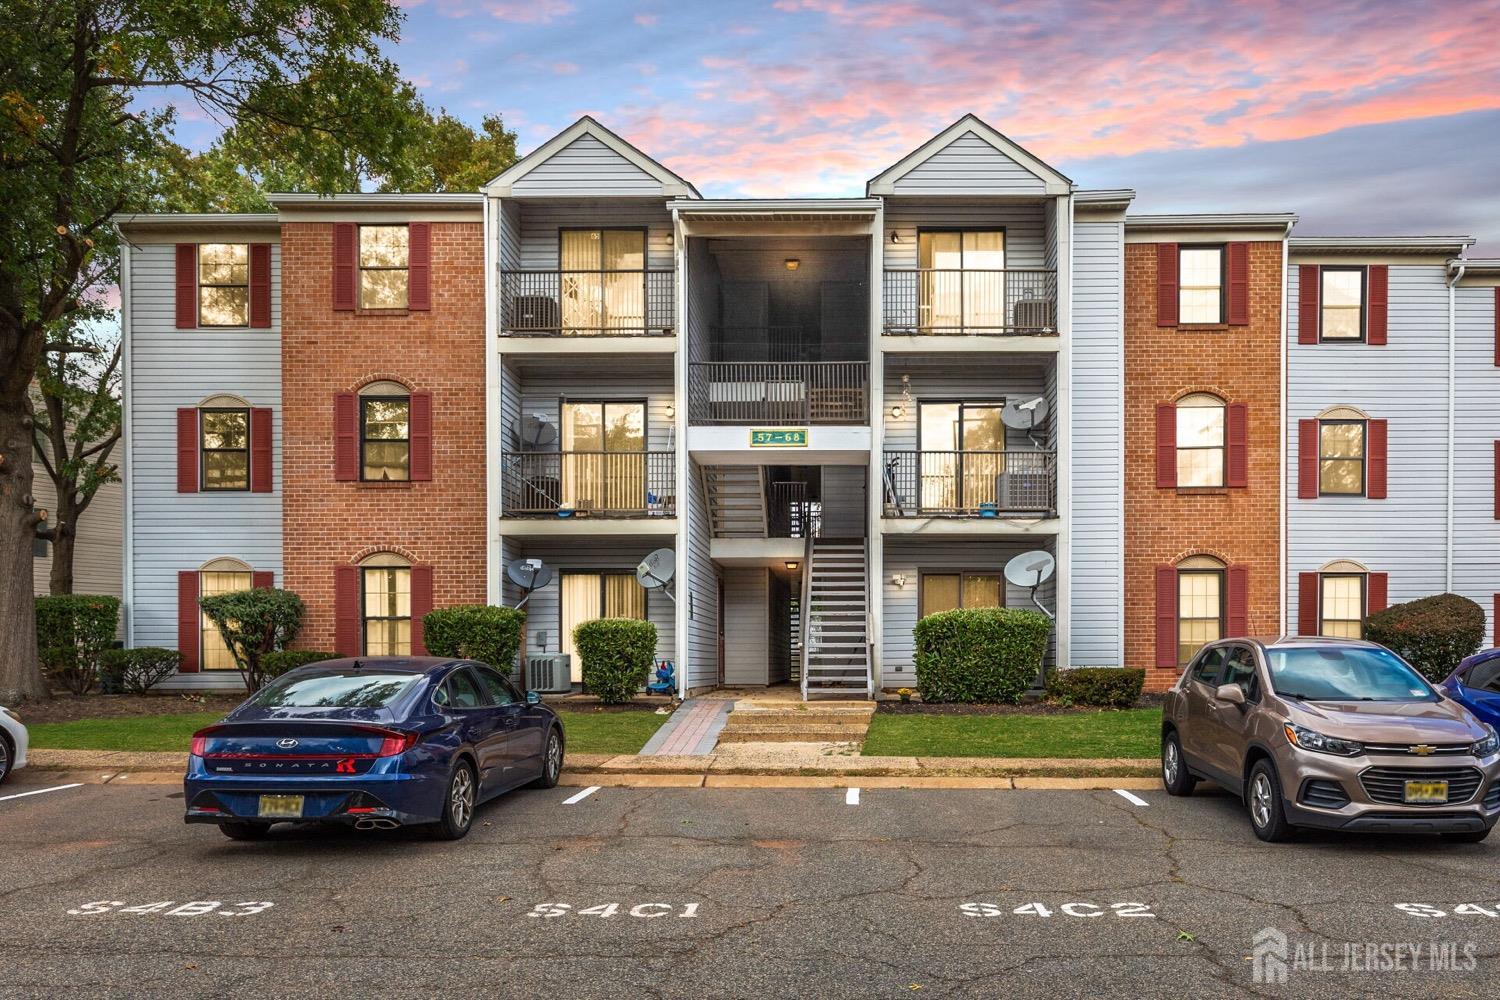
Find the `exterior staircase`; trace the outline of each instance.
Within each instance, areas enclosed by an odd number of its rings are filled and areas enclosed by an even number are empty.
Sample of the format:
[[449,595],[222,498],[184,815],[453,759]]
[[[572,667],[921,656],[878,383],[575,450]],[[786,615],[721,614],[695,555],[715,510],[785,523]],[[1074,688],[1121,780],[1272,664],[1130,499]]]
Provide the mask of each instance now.
[[804,699],[814,695],[831,695],[873,697],[868,626],[868,575],[865,539],[842,540],[817,538],[810,541],[808,564],[805,575],[800,636],[803,641],[801,681]]
[[707,504],[713,538],[766,538],[769,532],[768,515],[761,469],[756,466],[706,466],[702,471]]
[[753,698],[737,701],[718,737],[718,743],[775,743],[798,742],[821,743],[863,743],[875,708],[874,702],[862,700],[823,702],[812,705],[786,700],[760,700]]

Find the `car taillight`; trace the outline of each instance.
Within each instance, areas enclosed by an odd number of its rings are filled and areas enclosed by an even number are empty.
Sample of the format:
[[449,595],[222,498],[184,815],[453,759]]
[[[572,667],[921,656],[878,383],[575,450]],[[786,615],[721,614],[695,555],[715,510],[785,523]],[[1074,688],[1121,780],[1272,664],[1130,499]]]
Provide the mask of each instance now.
[[418,740],[418,734],[413,732],[388,732],[384,737],[377,753],[378,757],[388,757],[397,756],[412,748]]
[[190,753],[195,756],[205,757],[207,739],[218,731],[221,727],[216,725],[204,728],[194,733],[192,737]]

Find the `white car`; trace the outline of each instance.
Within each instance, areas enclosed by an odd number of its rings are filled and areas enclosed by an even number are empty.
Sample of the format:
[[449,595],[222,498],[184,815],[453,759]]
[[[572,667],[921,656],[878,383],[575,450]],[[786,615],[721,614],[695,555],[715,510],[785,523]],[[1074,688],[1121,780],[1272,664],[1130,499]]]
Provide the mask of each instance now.
[[18,715],[9,709],[0,706],[0,782],[4,782],[10,773],[26,766],[27,758],[28,734]]

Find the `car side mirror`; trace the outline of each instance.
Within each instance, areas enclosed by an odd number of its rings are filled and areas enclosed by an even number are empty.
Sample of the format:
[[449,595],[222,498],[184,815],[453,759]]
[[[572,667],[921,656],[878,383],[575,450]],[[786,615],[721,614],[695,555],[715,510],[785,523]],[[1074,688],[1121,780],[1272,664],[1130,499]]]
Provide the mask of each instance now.
[[535,691],[528,691],[526,694],[526,700],[527,704],[532,705],[540,704],[542,700],[540,694]]
[[1217,700],[1243,707],[1246,703],[1246,697],[1243,689],[1238,684],[1222,684],[1216,689],[1215,696]]

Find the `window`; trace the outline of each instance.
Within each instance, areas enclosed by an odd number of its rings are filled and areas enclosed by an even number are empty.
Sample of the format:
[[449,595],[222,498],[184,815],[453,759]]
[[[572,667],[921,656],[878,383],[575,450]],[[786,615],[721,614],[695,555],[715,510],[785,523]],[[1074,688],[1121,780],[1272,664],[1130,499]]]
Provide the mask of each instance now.
[[562,507],[611,511],[644,510],[647,504],[646,463],[646,404],[641,401],[567,401],[562,404]]
[[1365,604],[1366,576],[1363,572],[1346,572],[1324,572],[1320,579],[1320,613],[1319,634],[1324,636],[1353,639],[1363,639],[1363,625]]
[[1217,686],[1221,671],[1228,651],[1223,647],[1218,647],[1204,652],[1193,665],[1192,674],[1194,680],[1207,686],[1212,687]]
[[[199,572],[199,598],[252,589],[252,574],[249,566],[235,559],[219,559],[205,565]],[[233,655],[224,640],[218,627],[205,613],[200,611],[200,665],[203,670],[237,670]]]
[[564,334],[591,334],[619,330],[639,332],[644,329],[645,309],[646,231],[641,229],[588,229],[584,230],[562,230],[559,235],[559,246]]
[[505,706],[515,703],[517,699],[513,690],[510,686],[498,673],[486,667],[473,667],[473,672],[478,678],[482,689],[485,693],[489,704],[496,706]]
[[367,386],[360,392],[360,421],[361,479],[367,481],[406,481],[410,479],[410,397],[405,387],[393,382],[377,382]]
[[1222,400],[1209,394],[1194,394],[1183,398],[1176,404],[1176,441],[1177,485],[1181,487],[1224,487],[1226,479],[1226,407]]
[[363,225],[358,228],[359,244],[359,304],[361,309],[405,309],[408,304],[408,227],[404,225]]
[[1247,701],[1259,701],[1259,686],[1254,652],[1248,646],[1236,646],[1231,649],[1227,658],[1222,684],[1232,684],[1240,687]]
[[[647,618],[647,595],[632,572],[564,572],[561,577],[562,619],[561,652],[573,655],[573,630],[582,623],[603,618],[631,618],[643,620]],[[572,681],[582,681],[581,660],[574,654],[571,658]]]
[[1347,268],[1323,267],[1321,271],[1321,340],[1326,341],[1363,341],[1364,335],[1365,268]]
[[205,327],[234,326],[249,326],[249,244],[199,244],[198,249],[198,324]]
[[1223,322],[1224,247],[1182,247],[1179,251],[1179,324],[1218,324]]
[[1211,557],[1195,556],[1178,563],[1178,632],[1179,664],[1187,664],[1202,646],[1224,636],[1224,594],[1225,573],[1223,564]]
[[484,706],[487,700],[469,668],[459,667],[449,674],[442,686],[434,693],[433,700],[437,705],[461,709],[475,709]]
[[1004,400],[984,402],[950,402],[922,401],[918,408],[920,447],[921,505],[924,510],[958,511],[977,510],[981,503],[996,503],[998,478],[1004,471],[1005,430],[1000,418]]
[[1500,695],[1500,657],[1493,657],[1473,665],[1463,679],[1465,686],[1478,690]]
[[960,608],[998,608],[1004,606],[1004,589],[1002,577],[996,573],[984,571],[971,572],[925,573],[921,575],[920,612],[922,616]]
[[1319,419],[1319,496],[1359,496],[1365,494],[1365,453],[1366,421],[1355,411],[1345,409],[1334,412],[1336,419]]
[[363,650],[365,655],[411,655],[411,567],[405,560],[393,554],[381,553],[366,559],[360,567]]
[[918,264],[921,276],[918,326],[927,332],[1003,330],[1006,326],[1005,257],[1005,234],[1003,230],[971,230],[967,231],[919,231],[918,236]]
[[250,412],[248,408],[203,407],[199,411],[201,467],[200,488],[205,491],[245,491],[250,489],[250,449],[249,434]]
[[423,676],[419,673],[385,673],[377,671],[362,670],[352,674],[343,672],[344,668],[335,668],[298,676],[279,678],[252,696],[251,704],[268,709],[295,708],[346,708],[367,709],[382,708],[392,704],[414,687]]

